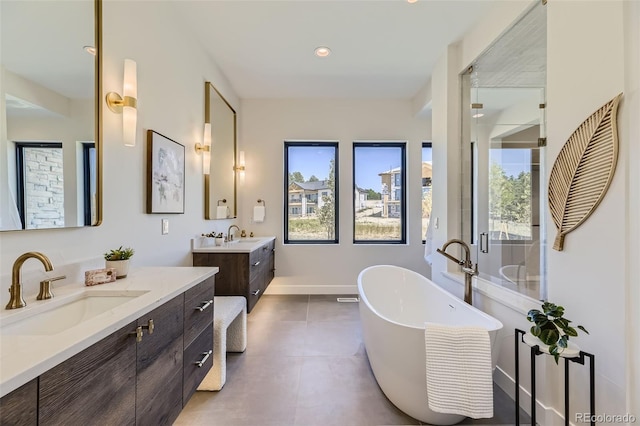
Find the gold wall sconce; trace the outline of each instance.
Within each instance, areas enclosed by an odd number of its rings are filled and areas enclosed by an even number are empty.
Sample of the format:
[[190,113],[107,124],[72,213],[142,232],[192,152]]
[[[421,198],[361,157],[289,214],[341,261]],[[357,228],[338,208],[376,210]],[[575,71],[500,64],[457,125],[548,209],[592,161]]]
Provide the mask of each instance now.
[[239,151],[238,159],[238,163],[234,168],[237,173],[238,171],[238,176],[241,183],[244,182],[245,176],[245,155],[244,151]]
[[210,175],[211,151],[211,123],[205,123],[204,125],[203,144],[197,143],[196,142],[195,149],[198,154],[202,154],[203,164],[203,175]]
[[122,96],[115,92],[109,92],[106,96],[106,101],[109,108],[112,112],[123,115],[123,143],[127,146],[135,146],[136,142],[137,124],[137,67],[136,62],[130,59],[124,59],[124,73],[123,92]]

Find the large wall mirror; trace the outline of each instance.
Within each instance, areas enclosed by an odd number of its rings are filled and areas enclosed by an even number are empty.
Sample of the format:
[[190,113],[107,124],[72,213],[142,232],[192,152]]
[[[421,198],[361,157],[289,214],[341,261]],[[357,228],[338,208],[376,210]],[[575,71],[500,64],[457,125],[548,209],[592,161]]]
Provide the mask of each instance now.
[[211,133],[210,174],[205,175],[205,219],[227,219],[236,217],[236,181],[235,177],[236,141],[236,112],[226,100],[210,82],[205,82],[205,122],[210,123]]
[[99,225],[101,221],[101,174],[100,117],[101,19],[101,0],[89,1],[60,1],[52,2],[0,1],[0,230],[6,231],[87,226]]

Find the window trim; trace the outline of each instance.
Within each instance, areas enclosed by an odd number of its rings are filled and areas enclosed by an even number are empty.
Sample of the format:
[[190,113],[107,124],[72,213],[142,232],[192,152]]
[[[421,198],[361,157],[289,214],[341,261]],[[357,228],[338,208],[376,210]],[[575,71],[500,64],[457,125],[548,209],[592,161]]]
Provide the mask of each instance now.
[[[284,147],[284,209],[283,244],[306,244],[310,245],[325,244],[339,244],[339,148],[339,141],[296,141],[284,140]],[[334,211],[335,222],[334,225],[334,239],[312,240],[298,240],[289,238],[289,195],[288,191],[289,185],[288,179],[289,169],[289,147],[333,147],[334,149]]]
[[[83,202],[83,206],[84,226],[93,226],[92,220],[91,191],[91,150],[96,148],[94,142],[82,143],[82,169],[83,187],[82,191],[84,199]],[[97,166],[97,151],[95,151],[96,161]]]
[[353,198],[357,187],[355,178],[356,166],[356,149],[369,147],[400,148],[401,170],[401,201],[400,205],[401,213],[401,232],[400,239],[396,240],[356,240],[356,222],[355,218],[356,212],[354,199],[351,200],[353,233],[353,238],[352,243],[355,245],[373,245],[382,244],[407,245],[407,164],[406,153],[407,141],[354,141],[352,145],[352,185],[351,196]]

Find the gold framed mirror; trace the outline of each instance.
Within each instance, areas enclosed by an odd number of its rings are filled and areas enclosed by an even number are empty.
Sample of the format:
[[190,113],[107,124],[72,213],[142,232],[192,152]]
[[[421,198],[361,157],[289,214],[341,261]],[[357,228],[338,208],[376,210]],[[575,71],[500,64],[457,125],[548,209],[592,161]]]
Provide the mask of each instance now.
[[236,112],[211,82],[205,82],[205,123],[209,123],[211,132],[210,163],[209,174],[205,174],[205,219],[231,219],[236,217],[236,174],[235,170],[236,162]]
[[100,225],[102,218],[102,186],[101,175],[102,157],[101,134],[101,0],[71,2],[40,2],[36,4],[18,1],[0,2],[0,39],[2,43],[0,51],[0,231],[6,231],[93,226]]

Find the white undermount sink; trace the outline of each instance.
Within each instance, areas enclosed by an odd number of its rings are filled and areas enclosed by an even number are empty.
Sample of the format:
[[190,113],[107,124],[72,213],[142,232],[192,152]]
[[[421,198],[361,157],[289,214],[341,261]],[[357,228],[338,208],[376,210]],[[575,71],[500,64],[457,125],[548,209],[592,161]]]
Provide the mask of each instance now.
[[78,294],[66,297],[62,300],[58,301],[54,298],[44,302],[33,308],[20,308],[25,310],[3,319],[0,328],[0,335],[55,335],[123,304],[131,301],[148,291],[138,291],[114,290],[112,291],[84,291]]
[[232,241],[228,242],[228,244],[235,244],[250,243],[252,244],[263,240],[265,238],[261,238],[250,237],[246,238],[242,238],[236,239]]

